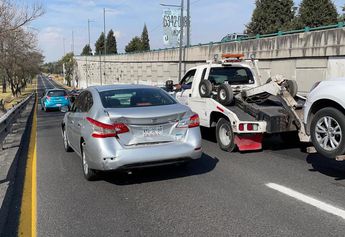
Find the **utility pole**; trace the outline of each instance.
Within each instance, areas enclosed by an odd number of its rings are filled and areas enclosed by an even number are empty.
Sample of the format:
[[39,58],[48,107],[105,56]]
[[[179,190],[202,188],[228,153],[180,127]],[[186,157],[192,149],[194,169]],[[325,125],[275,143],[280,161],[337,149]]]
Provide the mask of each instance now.
[[107,53],[106,44],[106,10],[104,7],[103,12],[104,27],[104,32],[103,30],[104,34],[104,55],[108,54]]
[[189,47],[190,45],[190,0],[187,0],[187,39],[186,46]]
[[72,39],[71,50],[73,53],[74,55],[74,32],[72,29]]
[[66,54],[65,45],[65,38],[63,36],[63,50],[64,56]]
[[179,76],[178,80],[180,81],[182,74],[182,55],[183,39],[183,26],[184,22],[183,18],[184,4],[184,0],[181,0],[181,8],[180,25],[180,34],[179,51]]
[[[90,22],[94,22],[89,19],[88,20],[88,43],[90,48],[91,48],[90,35]],[[89,55],[87,55],[86,58],[86,87],[88,87],[88,75],[89,77],[88,70],[88,64],[87,60]]]
[[[107,41],[106,36],[106,8],[103,8],[103,15],[104,27],[103,31],[104,29],[104,67],[105,65],[105,59],[107,52],[106,39]],[[104,69],[104,81],[106,80],[105,67]],[[101,86],[102,84],[102,79],[101,81]]]

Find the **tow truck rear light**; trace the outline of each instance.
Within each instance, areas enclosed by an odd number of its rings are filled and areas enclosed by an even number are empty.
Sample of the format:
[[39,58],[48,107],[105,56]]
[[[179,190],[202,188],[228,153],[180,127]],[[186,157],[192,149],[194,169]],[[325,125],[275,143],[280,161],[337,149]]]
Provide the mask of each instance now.
[[130,132],[129,131],[128,127],[124,124],[123,123],[107,124],[100,122],[89,117],[85,118],[89,121],[93,128],[93,130],[92,137],[97,138],[102,138],[115,137],[119,134],[124,133]]
[[249,131],[253,131],[253,124],[247,124],[247,130]]
[[248,123],[249,124],[242,123],[240,124],[239,125],[239,131],[245,131],[245,127],[247,131],[258,131],[258,124]]
[[244,124],[239,124],[239,129],[240,131],[244,131]]

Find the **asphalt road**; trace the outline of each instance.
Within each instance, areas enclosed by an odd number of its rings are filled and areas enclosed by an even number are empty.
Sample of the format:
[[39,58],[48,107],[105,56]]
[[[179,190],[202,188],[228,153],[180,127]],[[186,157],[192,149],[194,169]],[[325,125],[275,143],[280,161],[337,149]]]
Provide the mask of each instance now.
[[[245,153],[227,153],[219,150],[210,130],[203,130],[203,158],[184,167],[167,167],[153,168],[135,171],[131,174],[119,173],[105,173],[99,181],[87,182],[82,175],[81,159],[74,153],[64,152],[60,131],[60,125],[63,115],[60,111],[43,113],[39,106],[37,133],[37,181],[38,203],[37,226],[38,236],[345,236],[345,219],[323,210],[317,205],[308,200],[304,202],[271,188],[266,185],[272,182],[331,205],[340,213],[345,207],[345,164],[327,160],[317,155],[308,156],[297,144],[289,146],[278,137],[267,138],[264,151]],[[55,86],[47,80],[39,80],[40,89]]]

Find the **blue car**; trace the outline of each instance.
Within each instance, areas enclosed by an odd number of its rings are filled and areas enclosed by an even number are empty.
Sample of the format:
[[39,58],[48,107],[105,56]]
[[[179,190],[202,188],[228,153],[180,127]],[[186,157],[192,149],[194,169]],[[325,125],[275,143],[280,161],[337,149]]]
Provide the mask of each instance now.
[[66,107],[64,106],[70,107],[70,101],[67,94],[65,90],[59,89],[49,89],[51,90],[47,90],[41,99],[41,106],[42,110],[47,111],[51,109],[58,109],[61,107]]

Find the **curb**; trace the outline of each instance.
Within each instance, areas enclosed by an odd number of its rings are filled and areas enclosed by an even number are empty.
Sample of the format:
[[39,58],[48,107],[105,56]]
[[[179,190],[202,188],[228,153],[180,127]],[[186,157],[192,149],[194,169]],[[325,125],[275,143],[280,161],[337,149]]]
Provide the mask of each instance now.
[[[22,169],[25,169],[26,159],[19,159],[27,153],[31,130],[31,125],[35,108],[36,108],[35,97],[31,97],[25,108],[21,111],[20,115],[13,124],[14,129],[5,137],[6,145],[0,152],[0,206],[1,204],[0,213],[0,236],[6,236],[3,234],[11,229],[15,229],[15,222],[17,222],[17,215],[11,216],[9,215],[12,211],[19,214],[20,210],[20,204],[18,207],[18,199],[20,202],[22,190],[22,185],[21,183],[23,178]],[[19,196],[16,196],[17,192]],[[6,227],[10,226],[10,228]]]

